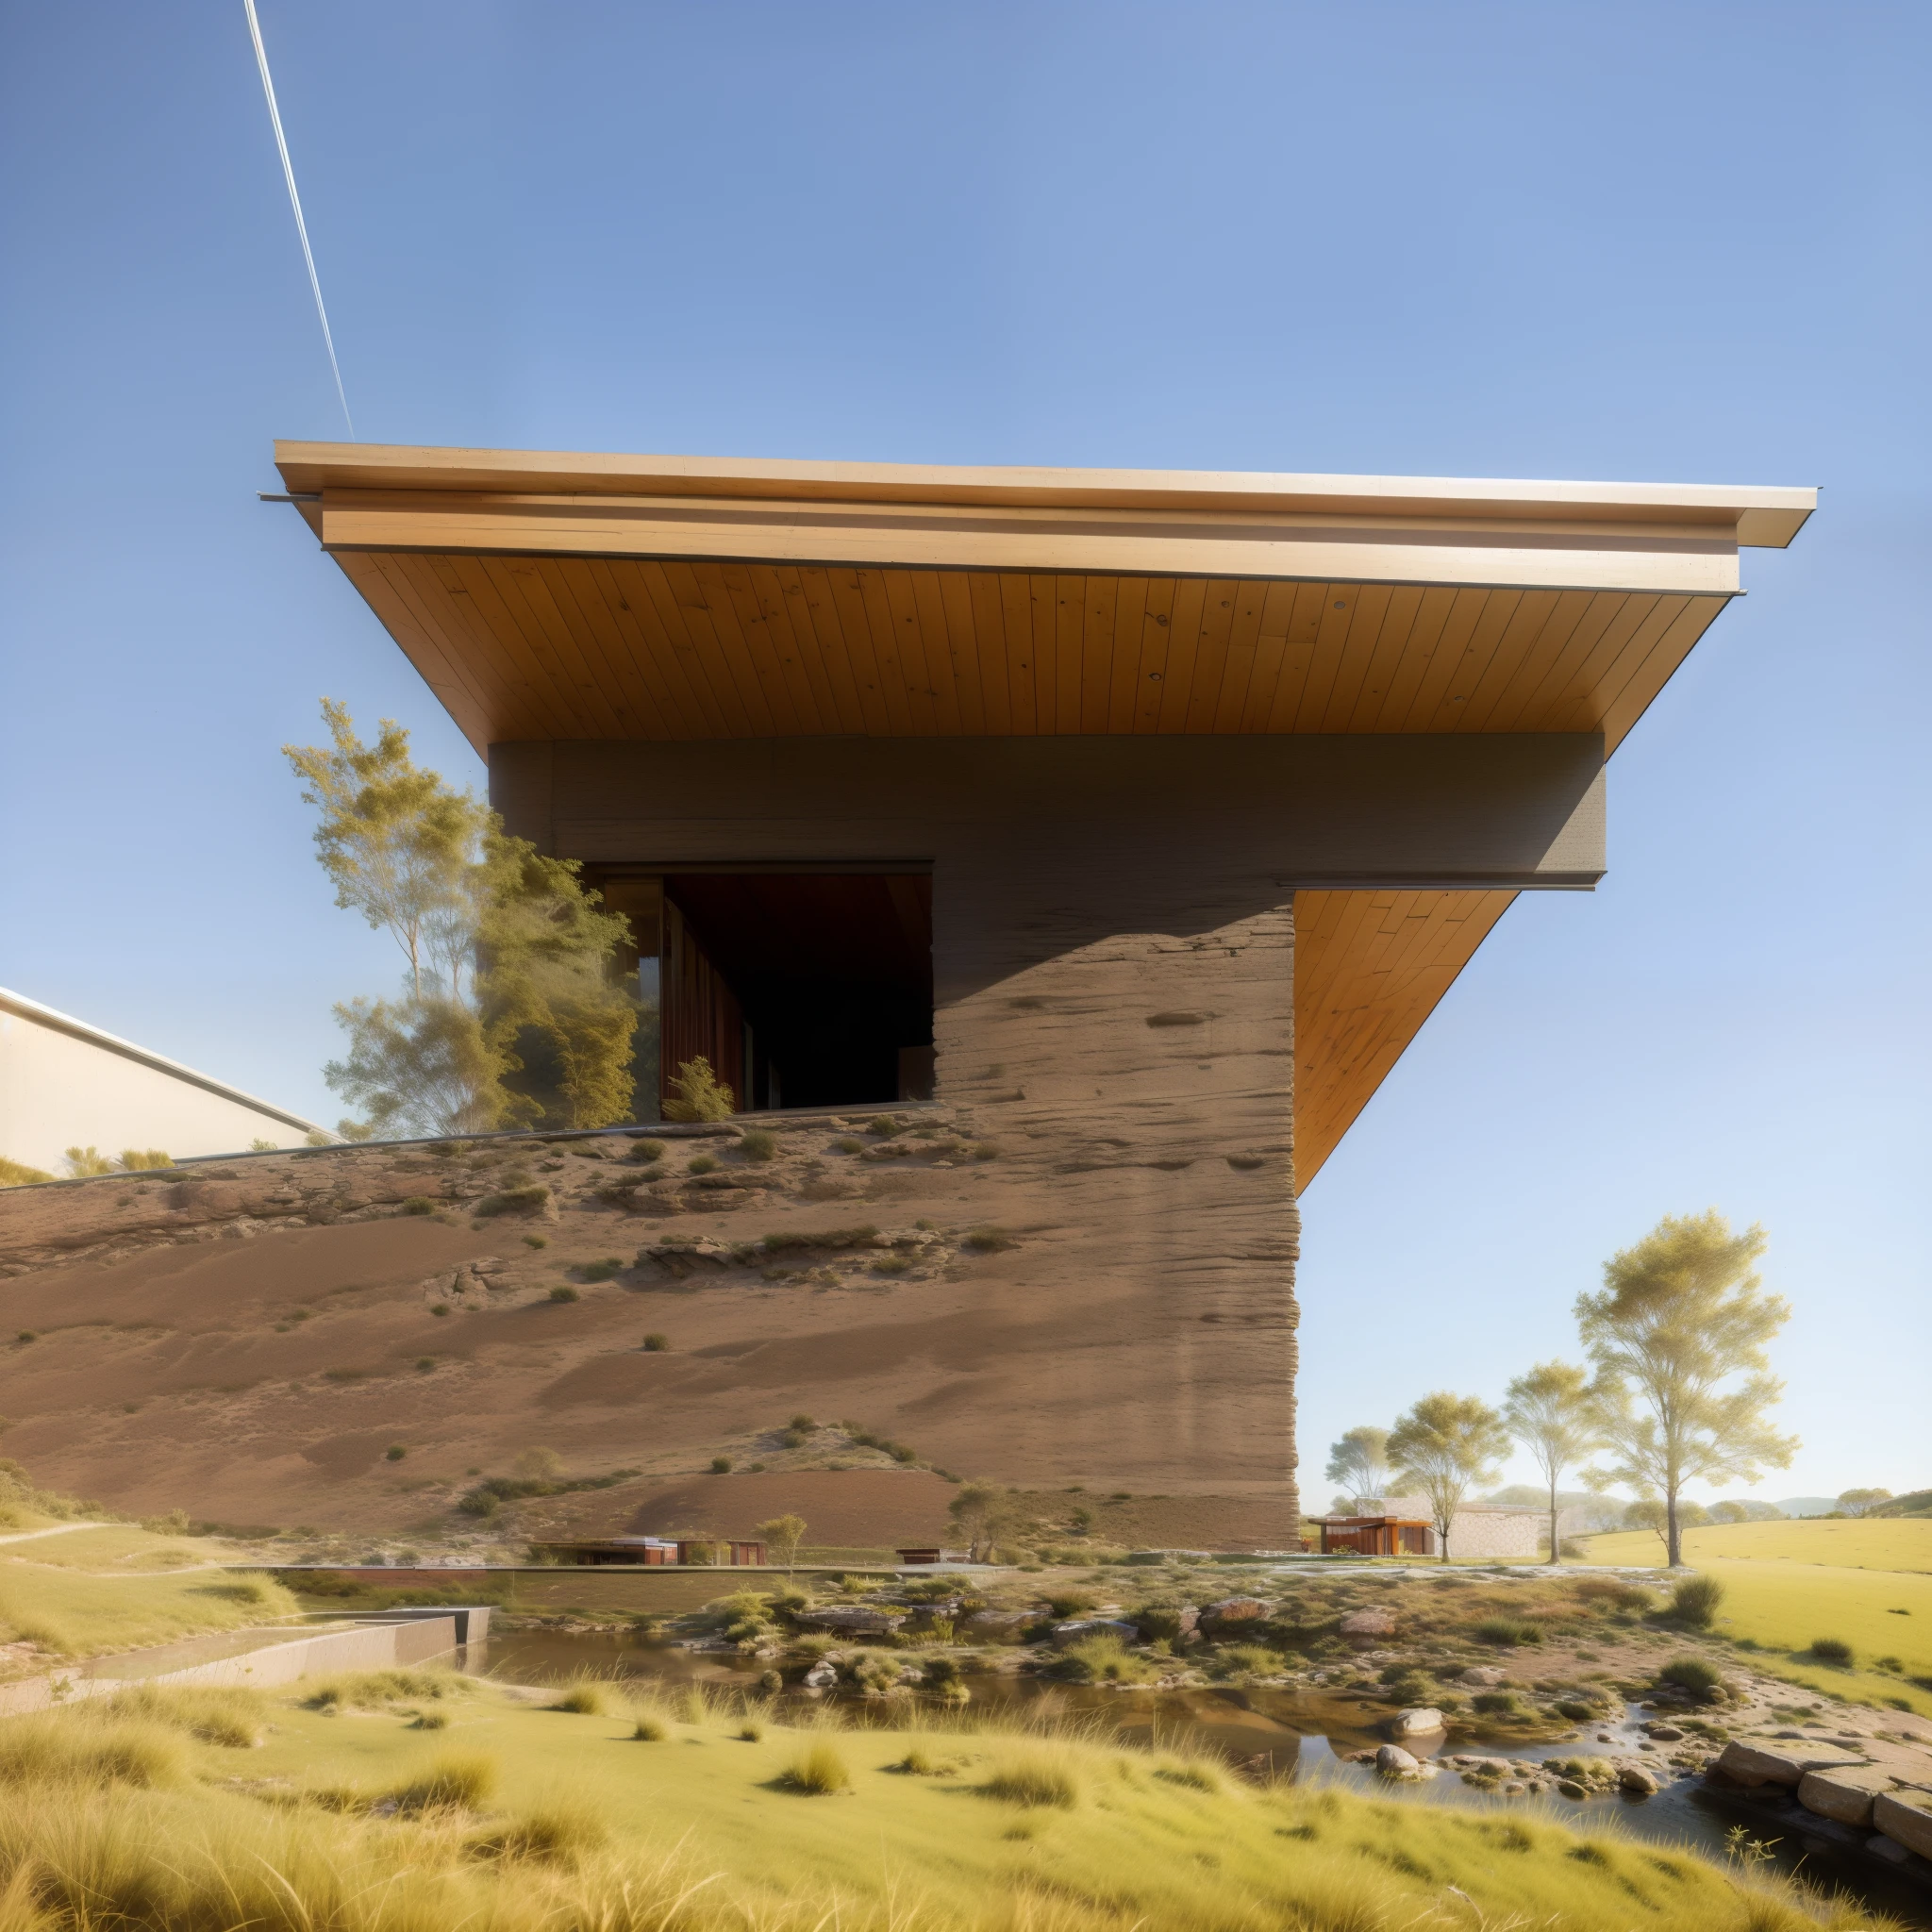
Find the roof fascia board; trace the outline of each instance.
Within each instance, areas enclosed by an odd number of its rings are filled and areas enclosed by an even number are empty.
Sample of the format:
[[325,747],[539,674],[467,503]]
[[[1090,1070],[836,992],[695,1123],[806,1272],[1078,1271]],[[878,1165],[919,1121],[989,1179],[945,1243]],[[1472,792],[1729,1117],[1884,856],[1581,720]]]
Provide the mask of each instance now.
[[1814,489],[1533,480],[814,462],[278,441],[275,463],[291,491],[349,488],[608,495],[779,498],[852,503],[977,504],[1015,507],[1233,509],[1370,514],[1527,517],[1541,521],[1687,522],[1726,527],[1745,545],[1783,547],[1817,506]]
[[1533,518],[1359,516],[1084,507],[1077,513],[1029,506],[856,504],[768,499],[737,501],[328,489],[323,496],[322,541],[328,550],[669,558],[871,568],[998,570],[1734,595],[1740,590],[1737,542],[1729,530],[1681,521],[1637,525],[1607,520],[1548,522]]

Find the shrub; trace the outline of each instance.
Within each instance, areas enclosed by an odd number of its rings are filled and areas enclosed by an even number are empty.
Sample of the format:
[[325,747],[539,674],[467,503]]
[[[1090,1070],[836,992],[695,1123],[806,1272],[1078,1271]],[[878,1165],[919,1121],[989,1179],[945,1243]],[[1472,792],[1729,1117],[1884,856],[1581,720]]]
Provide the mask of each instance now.
[[903,1130],[899,1123],[891,1116],[882,1114],[874,1118],[869,1124],[867,1130],[870,1134],[882,1139],[895,1138]]
[[437,1203],[430,1198],[420,1196],[407,1197],[401,1204],[400,1212],[405,1215],[419,1216],[434,1213]]
[[1476,1692],[1472,1699],[1472,1707],[1475,1712],[1485,1715],[1503,1715],[1515,1713],[1520,1707],[1519,1699],[1513,1691],[1498,1690]]
[[719,1122],[729,1118],[736,1108],[734,1090],[719,1081],[707,1057],[699,1056],[682,1063],[668,1083],[675,1091],[674,1096],[662,1102],[664,1118],[676,1122]]
[[1476,1641],[1503,1647],[1540,1644],[1543,1640],[1543,1631],[1539,1625],[1501,1616],[1483,1619],[1474,1625],[1471,1634]]
[[111,1784],[149,1788],[184,1783],[188,1765],[180,1738],[158,1724],[125,1721],[107,1726],[78,1726],[66,1712],[11,1719],[0,1731],[0,1789],[13,1788],[25,1792],[43,1791],[50,1786],[76,1786],[85,1790]]
[[583,1280],[593,1283],[611,1279],[623,1271],[625,1264],[620,1257],[611,1257],[582,1265],[577,1272]]
[[421,1773],[386,1791],[383,1797],[404,1815],[456,1808],[475,1808],[487,1802],[496,1786],[498,1770],[495,1759],[480,1754],[450,1754],[435,1760]]
[[601,1849],[608,1841],[608,1832],[594,1805],[585,1800],[555,1799],[536,1809],[470,1838],[467,1848],[475,1856],[574,1865],[585,1855]]
[[837,1137],[832,1143],[835,1151],[849,1155],[857,1154],[862,1151],[864,1143],[857,1138],[849,1135]]
[[634,1740],[640,1741],[661,1741],[670,1736],[670,1719],[661,1711],[648,1710],[638,1713],[633,1733]]
[[1127,1683],[1143,1681],[1154,1674],[1146,1660],[1130,1650],[1116,1634],[1100,1633],[1071,1645],[1055,1661],[1056,1674],[1085,1683]]
[[1669,1614],[1675,1621],[1688,1626],[1703,1629],[1710,1626],[1724,1595],[1724,1586],[1716,1577],[1706,1575],[1694,1575],[1679,1582],[1673,1591]]
[[385,1453],[386,1459],[391,1462],[396,1462],[405,1458],[408,1453],[406,1445],[398,1443],[389,1445]]
[[608,1685],[595,1679],[580,1678],[572,1683],[557,1702],[547,1707],[552,1710],[566,1713],[598,1716],[608,1714],[612,1707],[612,1694]]
[[575,1303],[580,1299],[579,1291],[575,1287],[565,1284],[551,1287],[548,1295],[549,1302],[559,1304]]
[[884,1276],[898,1276],[908,1273],[914,1264],[913,1257],[901,1255],[892,1255],[874,1260],[871,1265],[871,1273]]
[[535,1250],[541,1250],[548,1246],[547,1238],[532,1234],[523,1237],[524,1244]]
[[435,1358],[428,1356],[417,1357],[414,1363],[414,1367],[418,1372],[425,1373],[433,1372],[436,1365]]
[[785,1788],[806,1794],[821,1795],[837,1794],[851,1786],[851,1774],[843,1758],[831,1743],[819,1739],[806,1746],[783,1772],[780,1781]]
[[263,1706],[259,1693],[244,1689],[142,1684],[115,1693],[106,1706],[107,1714],[113,1718],[143,1720],[185,1732],[202,1741],[227,1749],[250,1749],[262,1741]]
[[1079,1801],[1082,1790],[1076,1758],[1069,1752],[1043,1743],[1028,1748],[1014,1748],[996,1757],[981,1789],[989,1796],[1024,1805],[1073,1808]]
[[507,1188],[477,1202],[473,1211],[480,1217],[494,1217],[508,1213],[534,1212],[542,1208],[550,1200],[550,1190],[546,1184],[533,1183]]
[[759,1163],[769,1162],[774,1158],[777,1149],[776,1135],[768,1130],[755,1128],[742,1133],[738,1143],[741,1156],[747,1160]]
[[975,1145],[973,1151],[973,1158],[978,1161],[990,1161],[999,1158],[1002,1150],[996,1143],[983,1142]]
[[987,1226],[970,1230],[963,1239],[961,1245],[976,1253],[994,1253],[1010,1249],[1016,1244],[1012,1237],[1004,1230],[996,1227]]
[[650,1163],[661,1159],[666,1151],[665,1142],[655,1139],[646,1138],[636,1141],[632,1145],[627,1158],[632,1161],[640,1163]]
[[795,1449],[803,1446],[808,1441],[809,1438],[806,1431],[795,1428],[788,1428],[780,1437],[781,1446],[790,1449]]
[[1703,1657],[1686,1656],[1669,1660],[1658,1670],[1657,1681],[1661,1685],[1670,1685],[1704,1697],[1721,1687],[1723,1679],[1718,1670]]
[[699,1154],[688,1162],[687,1172],[693,1176],[700,1176],[710,1174],[718,1169],[719,1163],[715,1158],[708,1154]]
[[661,1333],[654,1332],[645,1335],[642,1341],[643,1352],[668,1352],[670,1345],[667,1336]]
[[720,1474],[731,1472],[733,1466],[732,1457],[720,1454],[712,1458],[709,1467],[711,1473]]
[[1855,1653],[1852,1645],[1844,1641],[1833,1638],[1816,1638],[1810,1643],[1808,1653],[1811,1657],[1820,1663],[1838,1668],[1850,1668],[1854,1662]]
[[450,1722],[447,1712],[433,1710],[417,1713],[410,1724],[410,1728],[423,1731],[439,1730],[447,1727]]

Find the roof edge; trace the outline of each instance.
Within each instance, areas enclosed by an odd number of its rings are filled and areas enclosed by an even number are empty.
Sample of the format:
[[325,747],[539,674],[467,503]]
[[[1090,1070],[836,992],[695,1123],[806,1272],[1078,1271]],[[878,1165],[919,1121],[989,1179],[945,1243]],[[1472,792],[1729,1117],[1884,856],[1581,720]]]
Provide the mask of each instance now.
[[198,1087],[217,1096],[307,1132],[329,1132],[326,1128],[214,1078],[8,989],[0,988],[0,1010],[82,1041]]
[[1260,509],[1292,512],[1705,523],[1734,528],[1740,545],[1784,548],[1817,507],[1814,488],[1195,471],[839,462],[276,441],[275,464],[290,491],[307,493],[335,488],[758,498],[775,494],[829,501]]

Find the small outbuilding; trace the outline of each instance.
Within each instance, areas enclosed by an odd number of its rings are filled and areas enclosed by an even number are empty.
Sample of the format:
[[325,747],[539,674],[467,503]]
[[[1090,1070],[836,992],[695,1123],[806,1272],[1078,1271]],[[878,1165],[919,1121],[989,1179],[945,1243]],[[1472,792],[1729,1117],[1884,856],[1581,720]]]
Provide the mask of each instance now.
[[1363,1516],[1310,1518],[1320,1530],[1320,1554],[1353,1554],[1364,1557],[1427,1556],[1437,1554],[1435,1530],[1427,1521],[1395,1515]]
[[548,1561],[580,1567],[621,1565],[714,1567],[754,1567],[766,1565],[766,1545],[762,1541],[698,1538],[677,1540],[638,1536],[539,1541],[531,1546]]

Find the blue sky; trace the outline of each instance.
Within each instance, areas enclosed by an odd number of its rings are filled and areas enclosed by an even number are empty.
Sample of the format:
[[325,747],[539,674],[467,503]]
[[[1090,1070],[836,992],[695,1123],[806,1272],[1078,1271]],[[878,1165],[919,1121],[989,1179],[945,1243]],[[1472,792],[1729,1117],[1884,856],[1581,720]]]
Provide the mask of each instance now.
[[[1925,1484],[1928,1315],[1926,644],[1931,13],[1917,5],[650,7],[261,1],[262,20],[357,426],[364,440],[767,456],[1822,484],[1824,508],[1790,553],[1746,553],[1746,587],[1613,764],[1610,876],[1598,893],[1520,900],[1305,1199],[1303,1450],[1317,1471],[1327,1441],[1440,1385],[1495,1396],[1517,1367],[1574,1348],[1571,1300],[1662,1213],[1717,1206],[1771,1232],[1769,1276],[1798,1310],[1777,1354],[1805,1452],[1763,1495]],[[291,512],[259,507],[273,437],[342,434],[239,4],[122,5],[0,8],[0,256],[8,289],[0,333],[0,982],[326,1120],[331,1001],[391,983],[387,945],[331,906],[278,744],[313,736],[322,693],[409,724],[422,756],[461,781],[481,770],[426,691]]]

